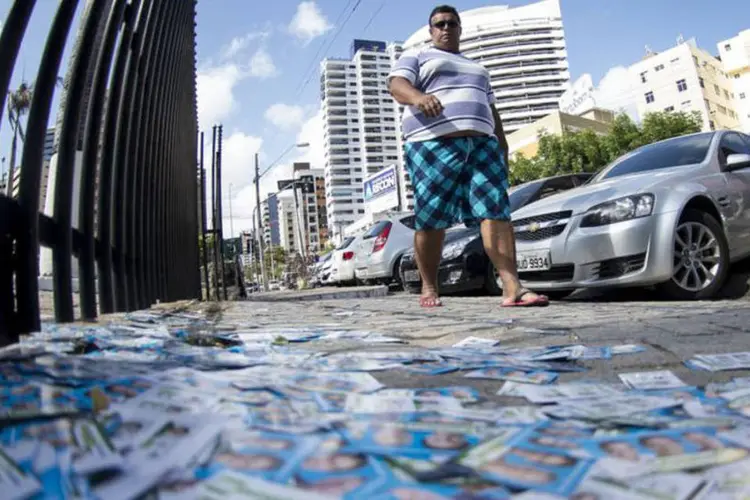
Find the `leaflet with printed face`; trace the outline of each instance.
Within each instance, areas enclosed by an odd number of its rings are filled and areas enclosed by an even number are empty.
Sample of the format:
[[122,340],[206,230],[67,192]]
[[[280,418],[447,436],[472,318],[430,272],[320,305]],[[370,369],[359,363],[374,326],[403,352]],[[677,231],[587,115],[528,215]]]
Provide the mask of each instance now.
[[427,459],[434,456],[440,457],[453,456],[479,442],[486,428],[467,426],[461,429],[454,425],[445,425],[415,422],[396,422],[382,423],[358,422],[346,422],[341,432],[350,444],[343,449],[350,451],[356,451],[383,456],[405,457]]
[[685,387],[687,385],[672,372],[668,370],[662,370],[660,371],[638,372],[619,374],[619,378],[630,388],[638,390],[658,390]]
[[606,399],[587,399],[585,405],[576,400],[562,402],[558,405],[542,408],[547,415],[559,418],[576,418],[592,420],[603,420],[608,418],[647,412],[652,410],[680,406],[681,402],[674,399],[654,396],[620,395]]
[[104,430],[97,422],[85,419],[74,420],[71,430],[75,446],[72,452],[73,469],[79,474],[86,475],[105,470],[120,469],[124,463],[124,458],[119,454]]
[[700,369],[711,371],[717,371],[741,369],[750,368],[750,352],[735,352],[737,353],[711,354],[696,355],[687,362],[688,366],[693,366]]
[[607,437],[588,440],[582,443],[581,448],[592,456],[608,456],[626,460],[636,461],[651,457],[670,457],[716,450],[722,450],[733,446],[716,436],[714,431],[710,429],[703,430],[695,429],[685,430],[646,431],[631,433],[611,438]]
[[478,401],[479,397],[476,389],[466,386],[455,386],[451,387],[443,387],[424,389],[382,389],[375,394],[391,397],[402,397],[411,398],[417,401],[441,400],[446,398],[458,400],[463,403],[469,403]]
[[704,471],[701,475],[705,480],[710,481],[710,485],[702,498],[711,499],[718,499],[722,500],[727,499],[747,498],[750,494],[750,476],[748,472],[750,469],[750,459],[746,459],[719,466]]
[[476,473],[485,478],[513,488],[530,488],[538,491],[563,495],[570,494],[594,461],[586,458],[579,458],[542,446],[530,443],[527,438],[531,435],[533,428],[508,428],[502,433],[483,442],[464,453],[457,461],[461,465],[473,469]]

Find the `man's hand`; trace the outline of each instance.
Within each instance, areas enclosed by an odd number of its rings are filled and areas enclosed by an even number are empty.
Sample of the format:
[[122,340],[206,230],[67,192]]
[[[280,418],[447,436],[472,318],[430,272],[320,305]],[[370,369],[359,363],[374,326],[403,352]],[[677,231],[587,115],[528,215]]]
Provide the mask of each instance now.
[[439,116],[444,109],[442,104],[436,96],[428,94],[424,94],[418,98],[414,104],[424,115],[431,118]]

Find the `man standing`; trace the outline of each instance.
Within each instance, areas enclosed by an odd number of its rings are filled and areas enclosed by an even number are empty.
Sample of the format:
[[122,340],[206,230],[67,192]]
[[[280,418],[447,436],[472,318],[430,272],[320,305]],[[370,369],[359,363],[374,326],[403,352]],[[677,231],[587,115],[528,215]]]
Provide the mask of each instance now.
[[405,106],[402,127],[405,140],[406,163],[415,192],[415,253],[423,284],[420,300],[422,307],[442,306],[438,293],[438,273],[445,230],[461,220],[468,225],[481,221],[481,233],[485,250],[499,274],[503,289],[502,306],[546,306],[549,300],[522,287],[517,274],[513,228],[510,222],[507,173],[508,149],[500,117],[494,105],[495,101],[488,71],[482,66],[461,55],[459,49],[461,27],[459,14],[454,7],[445,5],[434,8],[428,21],[432,44],[429,48],[405,52],[397,62],[389,76],[389,89],[395,100]]

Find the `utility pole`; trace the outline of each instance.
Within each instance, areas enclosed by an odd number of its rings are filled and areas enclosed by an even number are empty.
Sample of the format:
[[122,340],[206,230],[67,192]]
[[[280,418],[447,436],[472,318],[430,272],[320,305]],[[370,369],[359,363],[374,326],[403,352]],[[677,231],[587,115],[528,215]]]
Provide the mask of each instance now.
[[258,226],[257,235],[259,244],[260,264],[264,291],[268,291],[269,289],[266,268],[265,269],[264,244],[261,234],[262,228],[262,224],[260,202],[260,183],[259,162],[258,153],[255,153],[255,182],[256,198],[257,220]]

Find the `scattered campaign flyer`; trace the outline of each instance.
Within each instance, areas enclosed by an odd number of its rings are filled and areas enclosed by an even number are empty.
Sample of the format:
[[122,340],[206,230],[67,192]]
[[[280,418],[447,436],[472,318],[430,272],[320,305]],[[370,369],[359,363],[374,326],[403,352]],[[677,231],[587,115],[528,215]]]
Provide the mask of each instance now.
[[504,380],[530,384],[549,384],[555,381],[559,377],[557,373],[541,371],[535,371],[527,372],[510,368],[490,367],[469,372],[465,376],[468,378],[475,378]]
[[638,390],[654,390],[678,388],[688,386],[684,382],[677,377],[674,373],[668,370],[659,370],[661,371],[637,372],[619,374],[619,378],[630,388]]
[[316,493],[312,491],[272,482],[259,478],[250,477],[231,470],[225,470],[213,477],[184,492],[187,497],[203,500],[243,500],[252,499],[277,500],[326,500],[332,498],[328,495]]
[[487,339],[478,337],[470,336],[453,345],[454,348],[461,348],[480,349],[484,348],[493,347],[499,344],[499,341],[495,339]]
[[30,497],[42,489],[41,483],[32,475],[25,472],[7,455],[0,448],[0,488],[3,498],[10,500],[22,500]]

